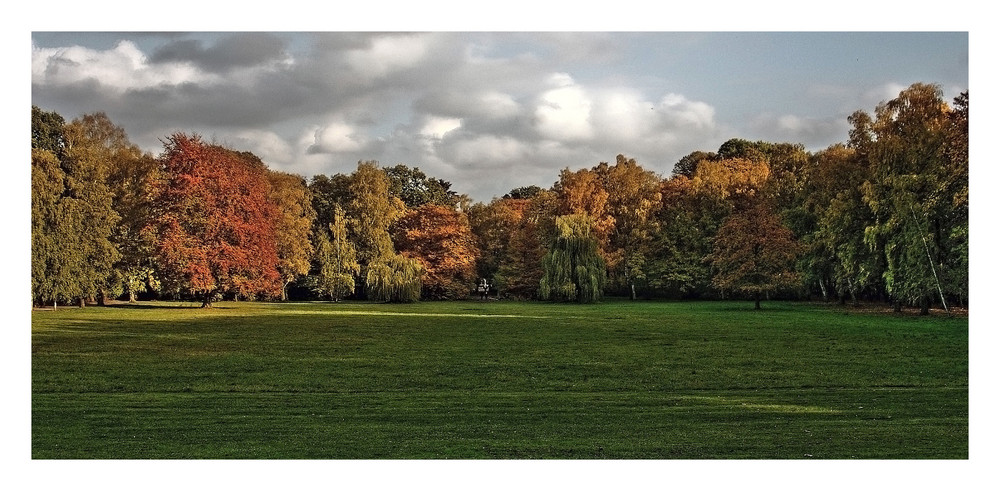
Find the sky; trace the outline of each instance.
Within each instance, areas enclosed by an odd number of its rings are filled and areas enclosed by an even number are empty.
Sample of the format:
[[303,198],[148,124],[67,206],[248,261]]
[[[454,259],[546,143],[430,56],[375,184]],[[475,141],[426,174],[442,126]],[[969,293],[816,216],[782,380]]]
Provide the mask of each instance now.
[[176,132],[201,135],[205,140],[256,153],[273,169],[309,176],[353,172],[359,160],[374,160],[385,166],[401,163],[452,183],[453,190],[484,202],[523,185],[552,186],[563,168],[588,168],[626,154],[645,168],[667,177],[678,159],[694,151],[713,151],[730,138],[798,143],[814,151],[848,139],[848,116],[856,110],[870,111],[914,82],[939,84],[947,101],[969,88],[969,33],[960,31],[825,32],[487,31],[304,32],[256,30],[252,32],[183,32],[31,31],[31,103],[68,120],[102,110],[143,149],[158,155],[164,139]]

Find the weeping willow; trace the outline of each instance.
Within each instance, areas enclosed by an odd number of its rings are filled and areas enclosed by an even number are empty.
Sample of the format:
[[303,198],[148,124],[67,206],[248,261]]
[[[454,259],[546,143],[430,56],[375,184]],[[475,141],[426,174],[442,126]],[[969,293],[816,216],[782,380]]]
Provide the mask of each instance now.
[[539,287],[539,294],[542,299],[560,301],[574,301],[582,303],[591,303],[601,300],[606,279],[605,263],[598,251],[597,241],[592,232],[592,219],[584,215],[567,215],[555,218],[558,235],[542,261],[543,273]]
[[369,264],[366,276],[366,290],[368,298],[372,300],[399,303],[415,302],[420,298],[423,270],[418,261],[396,254]]

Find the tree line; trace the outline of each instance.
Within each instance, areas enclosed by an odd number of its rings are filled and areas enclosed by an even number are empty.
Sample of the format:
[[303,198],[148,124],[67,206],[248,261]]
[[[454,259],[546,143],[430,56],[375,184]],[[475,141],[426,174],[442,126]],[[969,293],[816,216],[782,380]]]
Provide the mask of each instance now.
[[360,161],[354,173],[304,177],[272,170],[255,155],[179,132],[165,139],[159,156],[142,152],[104,113],[86,115],[67,123],[59,114],[32,107],[32,300],[34,305],[80,304],[149,297],[198,299],[205,307],[220,299],[362,299],[398,302],[466,298],[481,279],[487,279],[495,296],[590,303],[608,295],[636,298],[745,298],[757,301],[773,297],[892,302],[897,307],[964,306],[968,300],[968,91],[947,104],[939,86],[917,83],[869,113],[859,109],[850,118],[849,140],[812,153],[799,144],[730,139],[714,151],[695,151],[680,159],[666,178],[623,155],[589,168],[563,169],[552,187],[524,186],[483,204],[451,190],[451,183],[402,164],[383,167],[372,161]]

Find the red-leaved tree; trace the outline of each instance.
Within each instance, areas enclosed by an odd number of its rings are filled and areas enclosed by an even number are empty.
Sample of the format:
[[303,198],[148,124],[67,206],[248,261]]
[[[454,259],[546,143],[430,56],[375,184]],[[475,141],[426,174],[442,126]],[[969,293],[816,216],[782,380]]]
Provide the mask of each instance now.
[[160,159],[164,172],[156,187],[153,210],[155,214],[148,231],[155,235],[155,254],[165,290],[192,294],[202,299],[204,307],[211,307],[213,299],[228,292],[243,296],[272,296],[280,294],[281,284],[276,266],[278,262],[275,241],[275,227],[278,211],[269,198],[270,186],[267,179],[267,168],[256,159],[216,145],[206,144],[197,136],[174,134],[165,143],[165,150]]

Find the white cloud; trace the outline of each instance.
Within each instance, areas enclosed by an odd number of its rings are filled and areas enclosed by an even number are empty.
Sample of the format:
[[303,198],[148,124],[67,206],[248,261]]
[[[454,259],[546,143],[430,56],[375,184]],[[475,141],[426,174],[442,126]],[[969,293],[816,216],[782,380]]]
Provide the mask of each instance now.
[[561,141],[578,141],[587,140],[593,137],[594,133],[590,123],[591,110],[593,103],[583,87],[579,86],[567,74],[556,74],[551,77],[550,82],[558,87],[543,93],[539,96],[535,111],[536,129],[543,138]]
[[308,149],[308,153],[332,153],[355,152],[364,149],[368,142],[366,135],[356,128],[342,121],[333,121],[324,126],[315,128],[312,132],[313,136],[312,142]]
[[235,132],[233,145],[238,149],[251,151],[270,166],[279,167],[288,167],[294,160],[296,151],[287,140],[272,131],[251,129]]
[[417,66],[423,61],[428,52],[428,37],[423,35],[390,35],[373,38],[370,45],[362,49],[349,50],[346,55],[346,60],[356,72],[371,79],[384,77],[393,73]]
[[216,83],[220,81],[219,77],[201,72],[191,63],[176,63],[150,64],[146,56],[130,41],[122,40],[109,50],[96,50],[78,46],[59,48],[32,48],[32,83],[42,85],[67,86],[82,83],[97,83],[106,88],[120,93],[130,89],[142,89],[189,83]]
[[434,139],[442,139],[446,133],[461,127],[461,119],[455,118],[449,118],[429,116],[424,123],[419,133],[427,138]]

